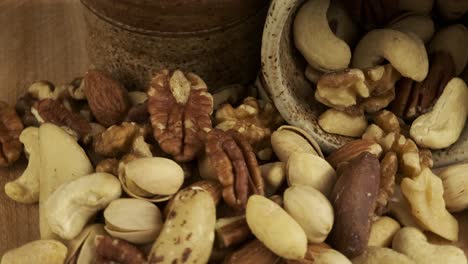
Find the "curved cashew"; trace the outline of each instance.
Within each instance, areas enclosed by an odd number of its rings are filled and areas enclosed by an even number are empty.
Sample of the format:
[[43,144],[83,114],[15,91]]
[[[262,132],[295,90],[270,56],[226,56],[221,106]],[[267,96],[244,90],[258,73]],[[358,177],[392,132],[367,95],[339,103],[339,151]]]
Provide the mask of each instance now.
[[392,248],[397,251],[409,257],[417,263],[439,263],[462,264],[466,264],[467,262],[466,256],[462,250],[454,246],[444,245],[434,245],[429,243],[425,235],[419,230],[413,227],[404,227],[395,236],[392,243]]
[[456,24],[444,28],[438,31],[430,43],[428,50],[430,54],[438,51],[442,51],[446,52],[450,54],[455,64],[456,73],[457,77],[464,69],[468,61],[468,49],[465,47],[468,42],[468,29],[464,25],[460,24]]
[[49,123],[45,123],[39,127],[39,143],[41,163],[40,168],[40,177],[39,184],[40,188],[39,199],[39,220],[41,239],[56,238],[50,229],[45,216],[45,204],[50,195],[62,184],[75,179],[81,176],[90,174],[94,169],[88,157],[82,147],[76,141],[73,137],[68,134],[61,128],[55,125]]
[[96,173],[80,177],[73,181],[63,184],[50,196],[45,205],[45,213],[50,229],[56,234],[65,239],[72,239],[80,233],[86,224],[95,213],[100,210],[105,208],[110,202],[121,196],[121,188],[119,180],[113,175],[106,173]]
[[345,112],[330,108],[320,115],[318,122],[321,128],[325,131],[329,133],[352,137],[360,137],[365,131],[368,125],[367,120],[364,114],[360,115],[351,115]]
[[426,43],[432,38],[435,32],[435,26],[433,21],[430,16],[425,15],[421,15],[412,13],[408,13],[401,16],[390,23],[389,28],[397,30],[406,33],[412,33],[416,35],[420,38]]
[[458,78],[453,78],[445,87],[443,93],[436,102],[431,111],[418,117],[412,124],[410,130],[410,135],[419,146],[435,149],[440,149],[448,147],[457,141],[461,134],[465,125],[468,112],[468,87],[462,79]]
[[35,203],[39,201],[39,173],[40,167],[39,144],[39,129],[35,127],[27,127],[21,134],[19,140],[23,143],[25,151],[29,156],[28,166],[21,176],[14,181],[8,182],[5,186],[5,193],[12,199],[18,202],[25,203]]
[[408,11],[412,11],[420,13],[430,13],[432,9],[434,2],[434,0],[400,0],[399,3],[399,9],[401,10]]
[[303,5],[298,12],[293,25],[295,45],[303,55],[309,64],[316,69],[324,71],[330,71],[343,69],[348,67],[351,57],[351,51],[346,42],[336,36],[330,28],[327,18],[327,11],[330,4],[330,0],[310,0]]
[[410,33],[405,33],[391,29],[378,29],[368,32],[360,41],[355,49],[352,63],[354,67],[363,69],[372,67],[381,63],[385,59],[389,61],[392,65],[402,76],[410,78],[417,81],[421,81],[425,79],[428,73],[429,65],[428,56],[423,41],[418,37]]

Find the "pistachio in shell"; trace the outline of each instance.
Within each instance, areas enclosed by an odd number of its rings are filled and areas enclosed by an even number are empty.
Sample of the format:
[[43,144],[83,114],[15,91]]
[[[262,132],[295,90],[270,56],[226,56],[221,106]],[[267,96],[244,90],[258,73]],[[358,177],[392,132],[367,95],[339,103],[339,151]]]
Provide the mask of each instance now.
[[184,180],[184,172],[181,166],[170,159],[158,157],[149,157],[145,158],[138,158],[119,165],[119,178],[123,189],[129,196],[151,202],[160,202],[168,200],[177,192],[182,185]]
[[123,198],[112,201],[104,211],[104,216],[106,224],[105,229],[108,233],[114,237],[126,240],[133,243],[140,244],[148,243],[155,240],[163,225],[161,213],[157,206],[147,201],[133,198]]

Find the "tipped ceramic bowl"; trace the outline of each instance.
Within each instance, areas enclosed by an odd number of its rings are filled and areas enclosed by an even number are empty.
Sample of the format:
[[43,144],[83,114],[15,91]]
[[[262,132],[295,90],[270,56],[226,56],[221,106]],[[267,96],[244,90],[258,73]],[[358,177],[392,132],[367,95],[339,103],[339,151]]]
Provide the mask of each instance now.
[[328,108],[317,102],[314,97],[314,85],[306,79],[304,73],[307,65],[305,60],[297,49],[295,48],[292,34],[292,27],[297,10],[306,0],[273,0],[271,4],[264,29],[261,55],[262,69],[262,79],[264,87],[266,91],[286,121],[290,124],[301,128],[307,132],[317,141],[321,148],[325,153],[329,153],[347,142],[353,140],[353,138],[326,133],[318,124],[318,118],[322,112]]
[[[295,16],[299,8],[306,0],[273,0],[270,7],[264,29],[261,55],[262,69],[261,80],[266,92],[286,121],[290,124],[301,128],[310,134],[319,144],[323,152],[329,153],[353,139],[353,138],[328,133],[321,129],[318,123],[318,116],[328,108],[315,100],[314,96],[315,88],[313,84],[307,80],[304,74],[307,63],[300,53],[295,47],[293,39],[293,24]],[[468,125],[457,143],[444,150],[433,151],[434,166],[442,166],[468,159]]]

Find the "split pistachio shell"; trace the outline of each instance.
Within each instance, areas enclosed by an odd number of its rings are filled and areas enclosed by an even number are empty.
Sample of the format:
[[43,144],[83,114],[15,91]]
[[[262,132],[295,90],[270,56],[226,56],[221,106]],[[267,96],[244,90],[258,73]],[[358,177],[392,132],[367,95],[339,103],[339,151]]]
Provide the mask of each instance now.
[[335,171],[329,163],[324,159],[316,155],[307,153],[296,152],[289,157],[286,167],[288,182],[290,186],[297,185],[304,185],[312,187],[322,192],[325,196],[329,195],[336,181],[336,175]]
[[213,247],[216,218],[216,210],[214,201],[211,195],[206,191],[199,187],[189,187],[180,191],[171,201],[171,205],[161,233],[154,244],[149,255],[149,263],[159,263],[163,264],[178,263],[207,263]]
[[169,159],[157,157],[151,157],[147,158],[142,158],[134,160],[120,166],[119,178],[123,189],[129,196],[151,202],[160,202],[169,200],[180,188],[184,180],[184,172],[181,166]]
[[315,140],[303,130],[296,127],[290,126],[282,126],[272,133],[271,138],[271,142],[273,149],[279,160],[283,162],[287,162],[290,155],[296,152],[301,152],[313,154],[323,157],[323,155],[319,146]]
[[286,259],[303,259],[307,250],[307,238],[305,233],[301,226],[284,210],[274,202],[260,195],[253,195],[248,199],[246,210],[246,219],[249,227],[254,235],[267,247],[276,254]]
[[[96,249],[94,239],[96,235],[105,235],[104,224],[94,224],[88,226],[76,237],[72,240],[68,241],[67,245],[68,249],[68,255],[65,261],[66,264],[86,264],[93,263],[96,257]],[[76,260],[76,263],[73,261]]]
[[37,263],[58,264],[62,264],[66,258],[67,252],[67,248],[61,243],[55,240],[37,240],[26,244],[18,248],[9,251],[4,254],[0,262],[2,264],[16,264]]
[[155,241],[161,230],[160,229],[156,229],[140,231],[129,231],[127,232],[123,231],[119,231],[111,229],[107,224],[104,228],[111,236],[117,238],[128,241],[128,242],[136,244],[145,244],[150,243]]
[[159,208],[155,205],[149,202],[142,200],[131,198],[123,198],[112,201],[104,211],[104,217],[107,223],[119,230],[115,231],[140,231],[160,229],[162,225],[162,217]]
[[183,169],[175,162],[167,158],[153,157],[151,158],[144,158],[133,160],[126,164],[124,168],[126,177],[133,181],[137,186],[150,193],[161,195],[171,195],[177,192],[183,183],[184,177]]
[[284,194],[284,208],[297,222],[304,230],[309,242],[314,243],[319,243],[325,241],[332,228],[334,220],[334,214],[332,205],[329,201],[320,191],[308,186],[295,185],[288,188]]

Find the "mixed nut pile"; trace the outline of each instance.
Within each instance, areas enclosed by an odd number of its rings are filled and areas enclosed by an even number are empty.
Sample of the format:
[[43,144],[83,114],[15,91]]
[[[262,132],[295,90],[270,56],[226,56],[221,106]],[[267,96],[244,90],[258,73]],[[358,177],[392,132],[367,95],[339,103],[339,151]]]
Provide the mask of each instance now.
[[[165,70],[156,73],[146,91],[129,91],[106,73],[94,69],[66,85],[57,86],[47,81],[34,82],[13,108],[0,101],[0,166],[7,167],[15,163],[24,153],[30,162],[20,178],[5,184],[5,192],[12,200],[27,204],[39,203],[41,239],[9,251],[1,258],[1,264],[20,263],[113,263],[130,264],[153,263],[290,263],[340,264],[351,263],[467,263],[466,255],[459,247],[429,243],[426,234],[430,232],[448,241],[458,241],[459,224],[452,213],[468,209],[468,162],[434,170],[431,149],[445,148],[456,142],[464,126],[468,112],[468,88],[459,75],[467,64],[468,52],[459,42],[468,43],[468,30],[462,25],[447,26],[434,33],[434,24],[429,16],[414,14],[401,16],[386,28],[370,30],[357,44],[351,57],[350,46],[354,45],[358,31],[340,36],[341,26],[354,26],[352,20],[343,24],[341,19],[346,13],[333,1],[334,12],[329,11],[330,0],[309,0],[299,10],[294,24],[295,42],[309,64],[305,74],[316,86],[316,99],[330,108],[319,117],[319,124],[325,131],[356,138],[328,155],[324,154],[315,140],[299,127],[288,126],[258,84],[250,87],[229,86],[211,94],[203,80],[196,74]],[[384,15],[370,17],[368,11],[363,11],[362,19],[367,25],[382,24],[383,19],[393,17],[389,8]],[[329,44],[312,42],[309,34],[321,32]],[[332,30],[327,18],[339,16],[336,30]],[[375,66],[385,59],[389,63]],[[429,56],[424,41],[429,45]]]

